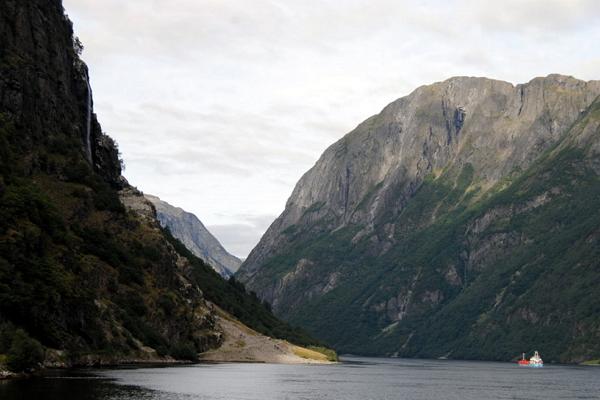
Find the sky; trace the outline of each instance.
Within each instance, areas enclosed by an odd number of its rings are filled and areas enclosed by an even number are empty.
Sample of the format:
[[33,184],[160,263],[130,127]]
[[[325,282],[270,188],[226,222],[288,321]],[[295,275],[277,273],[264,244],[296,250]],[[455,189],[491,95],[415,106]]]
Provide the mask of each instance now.
[[104,131],[117,140],[126,165],[124,174],[132,185],[197,215],[230,252],[244,259],[273,220],[283,211],[286,201],[300,177],[316,162],[323,151],[369,116],[377,113],[387,104],[421,86],[456,76],[484,76],[522,84],[537,76],[560,73],[587,80],[600,78],[600,0],[507,0],[501,1],[427,0],[64,0],[64,5],[85,48],[82,57],[89,66],[94,96],[94,107]]

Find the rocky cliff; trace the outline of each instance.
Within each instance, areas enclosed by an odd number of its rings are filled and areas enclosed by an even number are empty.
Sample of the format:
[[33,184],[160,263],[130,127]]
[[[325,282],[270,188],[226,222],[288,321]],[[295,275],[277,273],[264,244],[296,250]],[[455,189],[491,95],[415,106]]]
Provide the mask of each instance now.
[[2,0],[0,6],[0,171],[0,353],[19,354],[11,337],[23,337],[40,342],[46,350],[46,363],[95,363],[150,359],[189,358],[220,343],[221,333],[216,327],[213,312],[194,280],[192,267],[165,239],[153,216],[144,218],[122,206],[118,190],[128,199],[143,198],[122,179],[117,147],[112,139],[103,134],[93,112],[93,100],[86,66],[79,57],[81,48],[59,0],[10,1]]
[[93,111],[93,105],[87,67],[79,58],[81,47],[73,33],[72,25],[64,12],[60,1],[38,1],[24,2],[4,0],[0,3],[2,12],[0,16],[0,61],[0,104],[2,108],[3,124],[13,123],[18,130],[20,150],[27,153],[28,157],[20,160],[18,167],[25,173],[33,173],[38,170],[61,173],[59,162],[51,157],[48,150],[67,155],[70,146],[77,146],[84,154],[85,158],[73,160],[70,170],[83,169],[85,161],[112,186],[117,188],[122,186],[121,168],[116,145],[110,137],[104,135]]
[[7,366],[16,372],[45,365],[94,364],[145,361],[195,360],[199,353],[219,346],[223,339],[222,325],[217,324],[215,304],[261,333],[302,343],[314,343],[313,339],[280,321],[252,294],[234,280],[227,282],[159,226],[153,206],[121,176],[121,166],[115,142],[103,133],[93,112],[93,100],[87,67],[79,57],[81,47],[59,0],[0,0],[0,370]]
[[185,211],[179,207],[175,207],[155,196],[146,194],[145,197],[155,206],[158,219],[162,226],[168,228],[173,236],[178,239],[195,255],[203,260],[210,265],[221,275],[226,278],[231,277],[238,269],[241,264],[241,260],[227,252],[218,240],[211,234],[197,217],[193,214]]
[[281,216],[273,223],[236,276],[271,304],[278,314],[311,330],[342,350],[356,353],[438,357],[509,359],[522,350],[545,344],[548,358],[570,361],[588,358],[600,351],[592,338],[599,333],[600,319],[594,311],[599,306],[590,283],[600,278],[598,247],[599,163],[598,100],[600,81],[585,82],[566,76],[552,75],[519,85],[483,78],[458,77],[416,89],[413,93],[392,103],[326,150],[316,164],[299,180]]

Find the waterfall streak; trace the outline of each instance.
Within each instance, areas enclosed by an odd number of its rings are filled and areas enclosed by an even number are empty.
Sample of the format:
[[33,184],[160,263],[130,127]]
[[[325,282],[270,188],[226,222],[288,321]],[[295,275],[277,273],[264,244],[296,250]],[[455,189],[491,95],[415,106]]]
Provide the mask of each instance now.
[[91,86],[89,80],[89,74],[86,73],[85,79],[87,86],[87,110],[86,131],[86,135],[85,146],[86,156],[89,162],[92,163],[91,136],[91,128],[92,106],[92,93]]

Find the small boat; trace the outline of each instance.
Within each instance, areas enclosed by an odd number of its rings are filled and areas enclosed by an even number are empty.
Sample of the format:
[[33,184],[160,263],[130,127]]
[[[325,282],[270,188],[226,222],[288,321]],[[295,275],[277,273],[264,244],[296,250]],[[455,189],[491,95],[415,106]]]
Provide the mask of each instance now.
[[525,353],[522,353],[522,359],[518,361],[518,365],[521,366],[529,366],[529,362],[525,357]]
[[530,358],[529,362],[529,366],[532,367],[543,367],[543,361],[538,352],[539,351],[534,351],[534,356]]

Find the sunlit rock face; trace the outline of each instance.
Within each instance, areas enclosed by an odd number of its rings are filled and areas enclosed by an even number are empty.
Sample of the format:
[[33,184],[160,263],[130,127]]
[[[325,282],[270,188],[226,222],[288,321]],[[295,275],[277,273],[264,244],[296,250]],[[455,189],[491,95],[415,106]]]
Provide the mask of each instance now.
[[[466,345],[440,339],[440,346],[413,342],[435,313],[461,309],[458,303],[498,265],[507,261],[515,250],[533,247],[545,232],[525,229],[519,222],[552,209],[565,207],[576,191],[592,183],[598,173],[598,116],[595,101],[600,93],[600,81],[585,82],[563,75],[551,75],[518,85],[486,78],[456,77],[419,88],[385,107],[330,147],[297,184],[284,209],[243,264],[236,277],[270,303],[280,315],[302,325],[350,352],[443,356],[453,351],[461,355]],[[498,311],[507,299],[499,295],[506,285],[489,291]],[[552,169],[565,161],[564,168],[576,170],[571,187],[561,180],[569,172]],[[546,253],[538,249],[536,254],[523,255],[521,264],[530,262]],[[477,319],[490,310],[477,310]],[[501,310],[505,322],[510,311]],[[511,267],[514,274],[524,265]],[[566,162],[568,152],[574,160]]]

